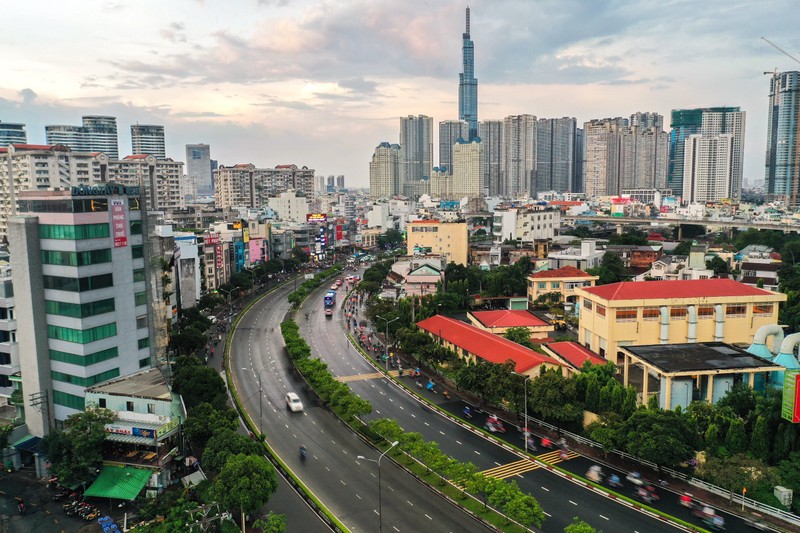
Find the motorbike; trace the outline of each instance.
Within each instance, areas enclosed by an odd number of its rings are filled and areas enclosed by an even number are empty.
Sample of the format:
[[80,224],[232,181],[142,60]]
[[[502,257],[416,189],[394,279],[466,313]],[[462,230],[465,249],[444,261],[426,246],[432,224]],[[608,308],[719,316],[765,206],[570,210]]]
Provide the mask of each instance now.
[[16,498],[17,502],[18,512],[19,510],[20,515],[25,515],[26,511],[26,506],[24,502],[21,498]]
[[465,417],[469,419],[472,419],[472,413],[471,409],[467,406],[462,411]]
[[501,421],[496,417],[491,417],[486,421],[485,428],[493,433],[505,433],[505,428]]
[[616,488],[622,487],[622,483],[618,475],[616,474],[611,474],[608,478],[608,483],[609,487]]

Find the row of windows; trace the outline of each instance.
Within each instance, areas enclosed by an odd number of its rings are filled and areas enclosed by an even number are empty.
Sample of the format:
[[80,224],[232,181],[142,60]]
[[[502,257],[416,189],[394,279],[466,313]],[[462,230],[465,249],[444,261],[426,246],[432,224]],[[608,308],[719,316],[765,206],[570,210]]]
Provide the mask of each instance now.
[[117,330],[116,323],[111,323],[84,330],[62,327],[60,326],[48,325],[48,338],[56,339],[74,343],[85,344],[93,342],[117,335]]
[[105,238],[110,236],[110,228],[108,223],[98,223],[94,224],[72,225],[40,224],[39,229],[39,236],[43,239],[78,240],[101,238]]
[[111,359],[118,357],[118,347],[113,347],[108,349],[93,353],[85,356],[54,350],[49,350],[49,356],[51,360],[58,361],[70,364],[82,366],[89,366]]
[[104,212],[108,212],[108,201],[104,198],[96,199],[53,200],[18,200],[18,210],[22,213],[75,213]]
[[421,232],[438,232],[438,227],[422,226],[412,226],[412,232],[416,233]]
[[92,290],[96,290],[113,286],[113,275],[110,273],[80,278],[73,278],[57,276],[43,276],[43,285],[45,289],[49,289],[74,292],[83,292]]
[[[615,311],[616,322],[635,322],[638,318],[638,308],[620,308]],[[736,318],[747,317],[747,305],[734,304],[725,306],[725,318]],[[753,304],[753,316],[772,316],[774,312],[774,304],[762,304]],[[659,307],[647,307],[642,309],[642,321],[659,321],[661,315]],[[688,307],[669,307],[669,314],[670,320],[684,320],[688,315]],[[702,320],[714,318],[715,306],[697,306],[697,318]],[[597,315],[606,317],[606,307],[597,304]],[[584,299],[584,309],[592,310],[592,303]]]
[[70,394],[61,391],[55,390],[53,392],[53,400],[54,404],[63,406],[77,410],[83,411],[85,406],[85,401],[83,397]]
[[115,302],[113,297],[108,299],[100,300],[81,304],[57,301],[50,300],[46,300],[46,312],[49,314],[79,318],[84,318],[115,311]]
[[41,259],[43,264],[63,266],[84,266],[112,262],[111,249],[94,250],[81,252],[77,252],[50,250],[41,250]]
[[120,375],[119,368],[116,368],[85,378],[51,370],[51,378],[54,380],[81,386],[85,387],[89,387],[101,382],[118,377]]

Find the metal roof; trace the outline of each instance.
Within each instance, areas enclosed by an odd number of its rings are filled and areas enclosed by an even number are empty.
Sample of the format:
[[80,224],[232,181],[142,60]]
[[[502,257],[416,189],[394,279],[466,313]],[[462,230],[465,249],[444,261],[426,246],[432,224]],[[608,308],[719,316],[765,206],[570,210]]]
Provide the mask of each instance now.
[[88,392],[132,397],[147,398],[162,400],[171,401],[172,395],[169,387],[164,377],[158,369],[148,369],[148,370],[113,380],[104,382],[86,389]]
[[749,371],[756,369],[775,370],[781,370],[783,367],[756,356],[739,347],[720,342],[708,342],[704,343],[663,344],[639,346],[623,346],[619,348],[629,352],[638,358],[665,373],[724,371],[738,370]]

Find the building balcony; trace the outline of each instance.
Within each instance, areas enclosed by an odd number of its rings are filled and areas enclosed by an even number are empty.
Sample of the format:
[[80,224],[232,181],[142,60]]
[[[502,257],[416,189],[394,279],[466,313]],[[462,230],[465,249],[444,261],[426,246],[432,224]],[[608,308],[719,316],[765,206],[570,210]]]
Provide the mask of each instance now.
[[0,331],[6,331],[8,332],[17,330],[17,321],[14,319],[0,319]]

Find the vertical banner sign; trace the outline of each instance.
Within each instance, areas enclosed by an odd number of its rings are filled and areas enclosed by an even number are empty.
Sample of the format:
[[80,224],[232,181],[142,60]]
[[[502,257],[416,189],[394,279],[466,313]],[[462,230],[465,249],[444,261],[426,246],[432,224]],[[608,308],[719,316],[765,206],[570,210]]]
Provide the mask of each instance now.
[[127,224],[125,210],[125,200],[121,199],[111,199],[111,217],[113,232],[114,246],[115,248],[127,246]]
[[224,263],[223,251],[223,247],[221,244],[217,245],[216,246],[216,267],[218,271],[223,269]]
[[786,370],[784,376],[782,410],[782,418],[791,422],[796,423],[800,422],[800,371],[796,370]]
[[338,242],[342,241],[343,237],[343,226],[341,225],[337,225],[336,228],[336,242]]

